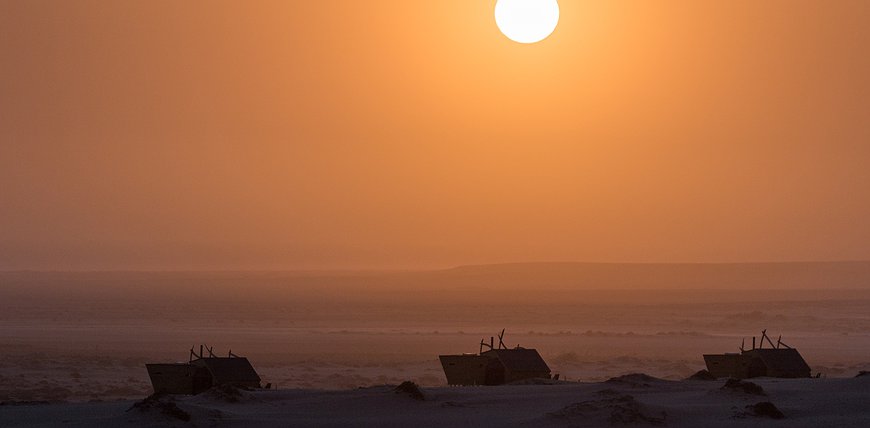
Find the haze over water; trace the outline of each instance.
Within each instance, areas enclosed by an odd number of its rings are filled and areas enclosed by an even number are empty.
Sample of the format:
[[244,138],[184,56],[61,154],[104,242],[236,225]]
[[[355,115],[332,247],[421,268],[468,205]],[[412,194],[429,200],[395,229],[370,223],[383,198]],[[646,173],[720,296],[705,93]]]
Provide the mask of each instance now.
[[[436,355],[478,351],[478,342],[507,328],[506,343],[538,348],[556,373],[573,380],[596,381],[638,371],[670,379],[682,379],[703,367],[702,353],[733,352],[762,329],[801,351],[815,372],[832,377],[849,377],[870,368],[865,355],[870,346],[870,288],[870,263],[838,264],[724,265],[592,265],[562,264],[478,266],[439,271],[399,272],[36,273],[24,272],[0,274],[0,345],[5,349],[0,377],[4,384],[0,399],[96,399],[140,397],[151,390],[142,364],[157,361],[186,361],[188,348],[203,343],[250,357],[265,380],[283,388],[350,388],[411,380],[430,387],[446,384]],[[732,288],[735,282],[752,285],[746,288]],[[789,290],[797,278],[804,282]]]

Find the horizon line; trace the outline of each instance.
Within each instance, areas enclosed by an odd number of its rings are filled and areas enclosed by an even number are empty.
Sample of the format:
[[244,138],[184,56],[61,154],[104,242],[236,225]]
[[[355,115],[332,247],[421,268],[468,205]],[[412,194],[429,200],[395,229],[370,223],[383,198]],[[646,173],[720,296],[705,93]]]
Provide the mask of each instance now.
[[719,266],[752,265],[787,265],[810,264],[841,264],[870,263],[870,259],[853,259],[849,260],[815,260],[793,261],[754,261],[732,262],[619,262],[569,261],[504,262],[462,264],[443,267],[418,268],[412,267],[405,268],[397,267],[369,268],[362,267],[358,268],[341,267],[329,268],[236,268],[222,269],[218,268],[188,269],[158,268],[133,269],[123,268],[115,269],[111,268],[89,269],[0,269],[0,274],[17,273],[395,273],[438,272],[455,270],[464,268],[533,265],[621,265],[644,266]]

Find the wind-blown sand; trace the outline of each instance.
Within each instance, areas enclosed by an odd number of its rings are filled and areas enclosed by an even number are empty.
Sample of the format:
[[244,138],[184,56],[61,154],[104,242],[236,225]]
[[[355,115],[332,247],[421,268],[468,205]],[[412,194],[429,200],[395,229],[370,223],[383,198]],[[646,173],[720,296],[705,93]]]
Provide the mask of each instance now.
[[[244,391],[236,398],[211,391],[195,397],[162,397],[159,402],[169,407],[177,406],[178,416],[165,414],[156,406],[141,410],[133,407],[135,401],[65,404],[0,405],[0,425],[7,427],[75,427],[98,426],[137,427],[190,426],[237,427],[251,426],[336,427],[346,426],[413,427],[476,426],[512,427],[622,426],[626,425],[686,427],[772,426],[809,427],[829,426],[848,427],[870,427],[870,377],[839,379],[752,379],[767,395],[756,395],[737,390],[722,390],[724,381],[667,381],[632,374],[617,380],[599,383],[564,382],[553,385],[516,385],[496,387],[455,387],[423,388],[424,400],[416,400],[407,394],[394,392],[394,385],[339,391],[313,390]],[[784,414],[783,420],[755,414],[751,406],[769,401]],[[189,414],[190,421],[177,418]]]

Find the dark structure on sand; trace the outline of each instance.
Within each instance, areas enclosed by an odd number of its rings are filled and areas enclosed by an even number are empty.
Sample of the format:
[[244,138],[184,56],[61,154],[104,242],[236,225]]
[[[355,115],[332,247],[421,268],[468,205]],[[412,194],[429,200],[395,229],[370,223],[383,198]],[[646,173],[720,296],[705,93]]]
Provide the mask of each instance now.
[[[551,371],[536,349],[526,349],[518,346],[509,350],[503,343],[504,329],[499,336],[499,343],[497,348],[492,337],[488,344],[481,340],[479,354],[441,355],[439,357],[449,385],[471,386],[476,385],[500,385],[522,380],[540,378],[549,379]],[[486,346],[489,350],[483,351]]]
[[[231,385],[244,388],[260,388],[261,379],[250,363],[247,358],[237,356],[230,351],[227,357],[218,357],[213,352],[213,348],[201,346],[198,355],[191,347],[189,363],[159,364],[145,364],[155,393],[179,394],[196,395],[218,385]],[[207,356],[202,355],[204,351],[208,352]]]
[[[780,337],[775,345],[766,334],[766,330],[763,330],[760,346],[756,347],[756,338],[752,338],[752,349],[746,350],[741,344],[740,353],[708,354],[703,355],[708,371],[716,378],[728,377],[738,379],[759,377],[794,378],[806,378],[811,377],[811,370],[809,366],[797,350],[783,343]],[[769,342],[770,348],[764,348],[765,341]]]

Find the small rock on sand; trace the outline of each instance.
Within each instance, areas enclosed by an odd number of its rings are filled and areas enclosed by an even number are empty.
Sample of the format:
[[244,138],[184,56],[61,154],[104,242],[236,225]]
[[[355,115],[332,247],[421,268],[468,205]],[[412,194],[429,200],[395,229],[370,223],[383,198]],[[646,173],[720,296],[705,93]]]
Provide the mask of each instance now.
[[751,382],[735,379],[728,379],[721,389],[731,391],[742,392],[747,394],[765,396],[766,394],[761,386]]
[[760,402],[753,405],[745,406],[750,411],[752,415],[759,417],[766,417],[774,419],[782,419],[786,417],[773,403],[769,402]]

